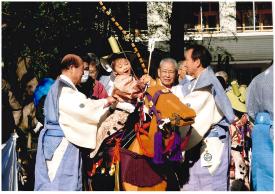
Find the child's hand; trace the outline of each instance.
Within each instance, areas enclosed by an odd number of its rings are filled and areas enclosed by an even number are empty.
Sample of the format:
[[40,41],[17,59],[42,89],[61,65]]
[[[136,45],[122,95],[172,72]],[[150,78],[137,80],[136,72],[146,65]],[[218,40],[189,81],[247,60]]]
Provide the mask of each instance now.
[[140,81],[145,84],[147,84],[152,78],[150,75],[146,74],[144,75],[140,78]]

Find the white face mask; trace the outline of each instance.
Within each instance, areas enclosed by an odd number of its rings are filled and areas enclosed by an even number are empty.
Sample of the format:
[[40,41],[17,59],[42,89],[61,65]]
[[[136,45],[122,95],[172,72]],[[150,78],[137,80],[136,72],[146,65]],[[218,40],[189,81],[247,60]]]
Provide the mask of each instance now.
[[81,78],[81,83],[83,83],[87,82],[87,81],[89,77],[89,71],[87,71],[85,70]]

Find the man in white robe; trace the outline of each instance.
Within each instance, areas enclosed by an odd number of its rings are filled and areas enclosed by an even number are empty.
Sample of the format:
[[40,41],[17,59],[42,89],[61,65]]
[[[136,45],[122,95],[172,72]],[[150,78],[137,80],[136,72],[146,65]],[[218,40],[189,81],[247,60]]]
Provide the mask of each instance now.
[[108,110],[108,106],[115,102],[115,99],[111,97],[105,99],[95,100],[87,99],[85,95],[79,92],[75,86],[76,84],[80,83],[83,72],[83,62],[79,56],[72,54],[68,54],[63,59],[60,66],[61,74],[52,86],[46,98],[44,107],[45,120],[44,129],[40,132],[37,152],[35,172],[35,190],[82,190],[82,176],[81,172],[82,168],[82,161],[79,149],[79,147],[94,149],[96,145],[97,126],[101,119]]
[[195,123],[191,125],[192,131],[185,155],[185,159],[184,163],[186,180],[185,183],[181,189],[189,191],[200,190],[228,190],[229,173],[230,145],[228,127],[234,120],[235,117],[230,103],[222,87],[211,68],[209,67],[211,60],[211,55],[207,49],[200,45],[195,45],[186,49],[185,55],[187,73],[194,78],[183,85],[178,85],[172,89],[173,93],[178,96],[183,103],[189,106],[196,111]]

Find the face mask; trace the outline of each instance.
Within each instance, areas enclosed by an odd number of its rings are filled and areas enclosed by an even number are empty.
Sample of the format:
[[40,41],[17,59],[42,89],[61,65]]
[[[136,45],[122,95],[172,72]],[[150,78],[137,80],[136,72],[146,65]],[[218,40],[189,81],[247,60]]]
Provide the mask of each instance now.
[[83,83],[87,82],[87,81],[89,77],[89,71],[84,71],[84,72],[81,78],[81,83]]

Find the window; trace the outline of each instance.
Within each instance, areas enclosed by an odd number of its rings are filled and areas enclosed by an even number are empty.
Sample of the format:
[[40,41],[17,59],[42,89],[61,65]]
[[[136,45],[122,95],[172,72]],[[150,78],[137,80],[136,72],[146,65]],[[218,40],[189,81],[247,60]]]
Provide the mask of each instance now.
[[272,24],[273,26],[272,17],[272,3],[270,2],[255,2],[255,8],[256,26],[256,30],[261,30],[259,31],[268,30],[272,29]]
[[[219,30],[219,2],[206,2],[200,3],[196,2],[192,2],[192,5],[188,6],[186,2],[186,6],[184,8],[183,12],[190,13],[190,11],[193,16],[193,20],[188,21],[185,25],[186,32],[187,31],[192,32],[197,31],[201,32],[202,31],[214,31]],[[190,17],[190,15],[186,15],[186,17]]]
[[272,3],[270,2],[237,2],[236,5],[237,25],[237,30],[238,32],[247,31],[261,31],[272,30]]
[[203,23],[204,30],[209,31],[214,31],[217,29],[215,28],[219,26],[219,4],[218,2],[214,2],[208,3],[210,2],[204,2],[206,3],[202,3],[202,13],[203,19],[202,23]]
[[236,5],[237,24],[237,30],[245,31],[246,30],[252,30],[254,29],[253,24],[253,3],[251,2],[237,2]]

